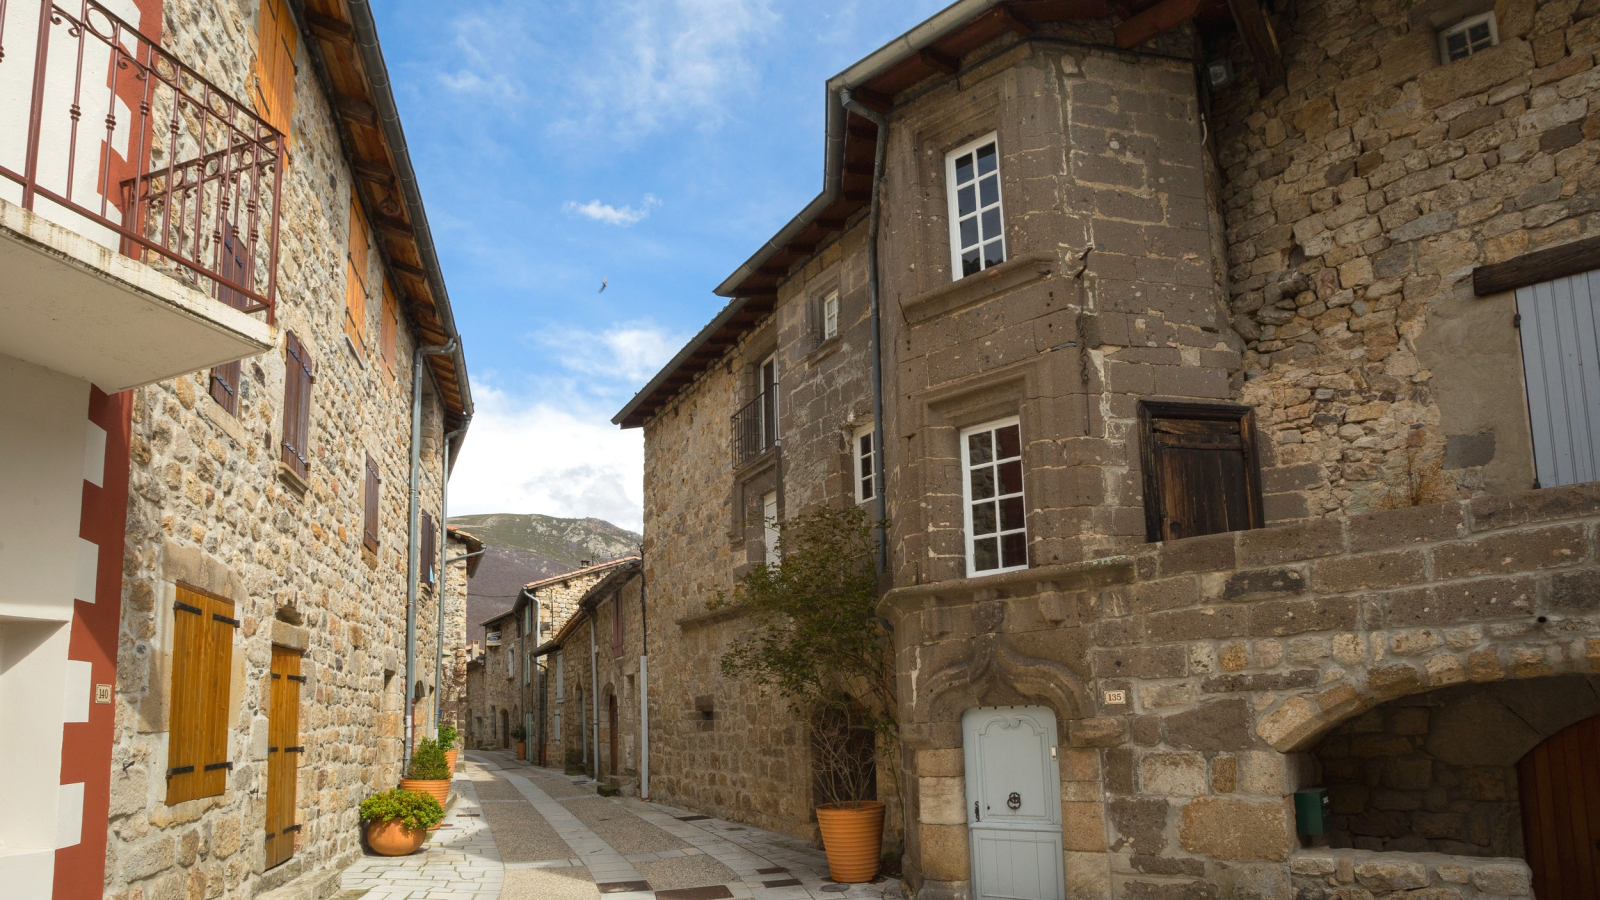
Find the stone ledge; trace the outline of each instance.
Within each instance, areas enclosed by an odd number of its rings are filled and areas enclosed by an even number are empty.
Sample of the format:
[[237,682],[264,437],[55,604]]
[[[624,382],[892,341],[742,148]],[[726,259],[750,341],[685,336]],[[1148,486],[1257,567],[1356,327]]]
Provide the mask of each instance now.
[[1477,857],[1442,854],[1318,848],[1296,851],[1288,861],[1292,877],[1300,891],[1296,896],[1316,896],[1305,889],[1314,886],[1353,889],[1358,885],[1363,895],[1379,900],[1415,896],[1423,888],[1449,889],[1452,896],[1480,900],[1520,900],[1533,897],[1531,871],[1524,860],[1513,858]]
[[357,849],[344,854],[327,866],[306,872],[277,887],[256,895],[256,900],[327,900],[339,891],[343,871],[361,855],[361,850]]
[[1054,584],[1057,590],[1081,590],[1134,580],[1133,557],[1119,555],[1063,565],[1043,566],[988,576],[964,578],[896,588],[887,592],[879,602],[877,609],[880,616],[916,600],[1007,589],[1022,585]]
[[912,325],[959,309],[1049,276],[1060,263],[1060,257],[1054,252],[1032,252],[1018,255],[982,272],[959,279],[924,292],[905,301],[902,309]]

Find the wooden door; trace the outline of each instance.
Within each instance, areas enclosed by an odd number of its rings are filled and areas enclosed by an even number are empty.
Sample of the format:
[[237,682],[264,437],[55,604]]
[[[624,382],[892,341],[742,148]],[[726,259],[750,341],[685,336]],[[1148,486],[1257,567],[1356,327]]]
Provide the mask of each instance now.
[[1524,853],[1533,873],[1535,896],[1542,900],[1592,900],[1600,895],[1600,715],[1573,725],[1549,737],[1521,759],[1517,765],[1524,836]]
[[1253,446],[1253,429],[1249,410],[1243,407],[1154,403],[1141,404],[1141,424],[1148,541],[1161,541],[1261,527],[1263,523],[1258,464]]
[[618,758],[619,754],[618,703],[615,693],[608,695],[609,749],[610,753],[609,764],[609,773],[614,776],[619,774]]
[[266,864],[269,869],[293,857],[296,833],[302,828],[296,821],[297,772],[304,747],[300,745],[298,728],[300,689],[305,680],[301,673],[300,652],[273,645],[270,679],[266,836]]
[[1059,767],[1056,758],[1056,723],[1053,711],[1043,707],[994,707],[968,709],[963,716],[966,797],[973,882],[971,896],[977,900],[1065,900]]

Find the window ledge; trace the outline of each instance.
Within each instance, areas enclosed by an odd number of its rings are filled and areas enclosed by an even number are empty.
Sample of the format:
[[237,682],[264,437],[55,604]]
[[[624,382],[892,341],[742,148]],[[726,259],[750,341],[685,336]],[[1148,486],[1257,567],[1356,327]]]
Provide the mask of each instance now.
[[309,483],[280,459],[276,464],[278,480],[298,499],[303,500],[309,490]]
[[940,286],[909,299],[901,305],[909,322],[913,324],[946,314],[1049,276],[1060,267],[1060,257],[1054,252],[1032,252],[1019,255],[984,271]]
[[912,601],[972,594],[1001,588],[1050,583],[1058,591],[1078,590],[1132,581],[1134,571],[1134,558],[1125,554],[1069,564],[1032,567],[984,576],[965,577],[892,589],[879,601],[878,610],[880,614],[908,605]]
[[839,350],[842,345],[841,335],[837,335],[826,339],[817,344],[805,357],[804,361],[807,366],[812,366]]

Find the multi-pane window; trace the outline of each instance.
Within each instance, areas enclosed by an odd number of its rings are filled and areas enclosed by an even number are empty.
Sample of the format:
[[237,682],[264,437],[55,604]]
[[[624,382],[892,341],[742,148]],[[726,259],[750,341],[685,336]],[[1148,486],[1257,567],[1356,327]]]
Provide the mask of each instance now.
[[953,281],[1003,262],[1006,256],[997,141],[996,135],[991,134],[955,150],[947,156],[947,176]]
[[1023,568],[1028,565],[1019,420],[1012,418],[963,430],[961,437],[966,555],[969,574],[991,573]]
[[1465,19],[1440,31],[1439,40],[1442,61],[1446,63],[1466,58],[1498,43],[1497,26],[1493,11]]
[[874,433],[873,426],[869,424],[857,430],[853,437],[852,450],[854,465],[855,494],[857,502],[864,502],[875,497],[875,470]]
[[314,381],[312,366],[307,350],[295,333],[291,331],[286,333],[285,358],[286,363],[282,444],[280,461],[304,481],[308,477],[309,462],[308,439],[311,402],[311,387]]
[[225,792],[227,772],[233,767],[228,758],[229,700],[234,631],[239,623],[234,617],[234,604],[224,598],[180,584],[175,591],[166,803],[170,805],[197,798],[221,795]]
[[839,304],[838,291],[831,291],[823,298],[821,312],[821,336],[824,341],[836,336],[838,332]]

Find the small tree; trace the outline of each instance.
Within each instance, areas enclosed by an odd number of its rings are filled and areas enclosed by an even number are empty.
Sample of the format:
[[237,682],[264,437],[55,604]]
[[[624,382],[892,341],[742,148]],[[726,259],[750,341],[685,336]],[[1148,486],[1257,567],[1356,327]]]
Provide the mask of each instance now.
[[720,665],[725,676],[750,678],[784,697],[798,716],[812,723],[812,745],[819,789],[830,804],[857,804],[870,798],[877,755],[889,761],[890,776],[897,778],[893,752],[862,754],[862,730],[875,734],[878,749],[889,750],[898,734],[892,643],[875,610],[879,597],[874,528],[860,508],[845,509],[822,509],[797,517],[782,527],[779,542],[781,564],[757,564],[739,580],[731,596],[718,596],[711,609],[738,607],[749,615],[753,628],[723,655]]

